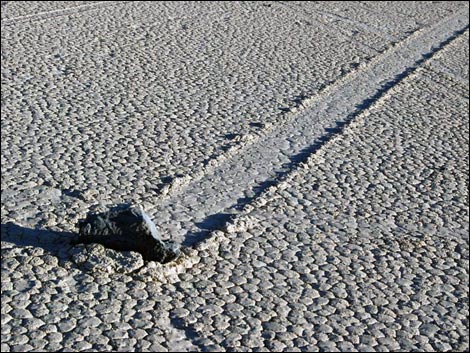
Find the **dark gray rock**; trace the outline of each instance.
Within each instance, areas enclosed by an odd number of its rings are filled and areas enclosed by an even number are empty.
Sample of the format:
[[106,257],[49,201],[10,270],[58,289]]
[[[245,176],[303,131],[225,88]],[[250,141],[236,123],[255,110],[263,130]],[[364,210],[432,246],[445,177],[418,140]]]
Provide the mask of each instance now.
[[77,243],[87,244],[94,243],[98,243],[103,245],[108,248],[120,251],[135,251],[141,253],[144,259],[148,261],[157,261],[161,263],[166,263],[175,259],[180,255],[179,246],[171,241],[163,241],[160,236],[154,223],[142,208],[138,208],[134,206],[126,204],[115,207],[106,212],[100,213],[89,212],[85,219],[78,221],[79,235]]

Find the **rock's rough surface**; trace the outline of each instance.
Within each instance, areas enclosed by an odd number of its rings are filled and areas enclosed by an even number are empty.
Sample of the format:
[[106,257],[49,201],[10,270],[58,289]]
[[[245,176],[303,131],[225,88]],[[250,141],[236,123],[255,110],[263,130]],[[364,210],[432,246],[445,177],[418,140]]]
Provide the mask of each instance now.
[[79,221],[78,225],[79,229],[79,236],[78,243],[88,244],[93,243],[98,243],[103,245],[108,248],[121,251],[132,251],[139,252],[145,260],[154,261],[165,263],[176,259],[180,254],[179,247],[175,244],[171,242],[162,240],[157,230],[155,225],[142,208],[138,208],[131,205],[123,205],[115,207],[104,213],[89,213],[85,219]]

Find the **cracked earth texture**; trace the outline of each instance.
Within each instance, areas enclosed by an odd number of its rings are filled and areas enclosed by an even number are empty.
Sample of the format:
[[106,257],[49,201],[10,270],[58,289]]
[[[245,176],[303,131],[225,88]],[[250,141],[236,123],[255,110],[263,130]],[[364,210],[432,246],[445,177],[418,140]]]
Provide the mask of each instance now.
[[[1,351],[25,351],[464,351],[468,350],[469,221],[468,2],[325,2],[206,2],[202,3],[92,2],[7,2],[2,2],[2,260]],[[116,252],[97,245],[71,246],[77,222],[91,208],[128,200],[145,205],[159,226],[160,210],[152,205],[175,204],[170,215],[179,223],[168,223],[162,237],[190,237],[185,231],[204,230],[202,238],[184,248],[184,255],[173,264],[145,263],[137,252]],[[209,212],[217,219],[207,222],[207,213],[184,201],[195,192],[203,198],[224,187],[217,175],[225,172],[243,181],[254,176],[255,164],[268,168],[253,178],[257,193],[249,183],[238,208],[231,208],[235,194]],[[253,167],[237,167],[236,158],[247,160],[286,125],[313,148],[279,146],[274,157],[265,152],[266,160],[297,156],[298,160],[279,169],[277,164],[252,159]],[[348,84],[370,74],[376,65],[393,66],[387,60],[397,54],[404,69],[377,76],[378,86],[356,104]],[[420,40],[419,61],[406,48]],[[324,119],[314,120],[314,111],[325,102]],[[312,131],[295,124],[312,116]],[[358,106],[332,109],[340,101]],[[201,218],[211,225],[197,225]],[[343,121],[334,129],[331,121]]]

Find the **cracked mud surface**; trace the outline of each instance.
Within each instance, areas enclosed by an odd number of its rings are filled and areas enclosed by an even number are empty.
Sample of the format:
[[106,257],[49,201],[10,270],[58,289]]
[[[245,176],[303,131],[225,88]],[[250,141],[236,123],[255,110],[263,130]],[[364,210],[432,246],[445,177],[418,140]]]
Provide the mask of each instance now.
[[[416,3],[280,3],[154,4],[142,3],[36,2],[29,9],[16,2],[2,2],[2,351],[299,351],[468,350],[469,169],[468,158],[468,2]],[[181,200],[196,189],[203,198],[217,188],[217,173],[233,172],[241,181],[257,167],[232,163],[240,156],[246,158],[287,123],[308,119],[317,102],[328,102],[337,88],[338,99],[331,102],[351,102],[352,93],[340,85],[373,72],[374,59],[385,66],[391,49],[397,52],[406,72],[379,95],[367,94],[370,104],[362,105],[349,123],[324,135],[325,128],[333,128],[321,120],[310,144],[324,141],[268,183],[271,165],[254,177],[260,193],[247,186],[240,209],[230,210],[234,196],[227,194],[205,226],[193,224],[208,215],[194,207],[188,215]],[[173,264],[144,263],[140,254],[118,252],[95,245],[72,249],[76,222],[93,204],[119,203],[129,199],[150,206],[174,201],[173,223],[155,206],[152,218],[165,229],[162,236],[167,239],[198,226],[208,233]],[[421,40],[423,60],[407,63],[404,49],[415,39]],[[344,111],[323,110],[334,121],[351,108],[344,104]],[[279,146],[278,151],[289,156],[290,146]]]

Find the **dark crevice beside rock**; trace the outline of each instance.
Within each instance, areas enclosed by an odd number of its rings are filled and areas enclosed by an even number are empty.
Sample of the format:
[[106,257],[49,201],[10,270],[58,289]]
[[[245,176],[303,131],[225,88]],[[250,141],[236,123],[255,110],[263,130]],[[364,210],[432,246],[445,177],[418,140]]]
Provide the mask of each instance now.
[[154,223],[141,207],[140,208],[127,204],[112,208],[106,212],[100,213],[89,212],[86,217],[78,222],[79,236],[77,243],[85,244],[98,243],[108,248],[120,251],[134,251],[139,252],[146,261],[156,261],[162,263],[167,263],[179,257],[181,252],[178,245],[171,241],[163,241],[160,236]]

